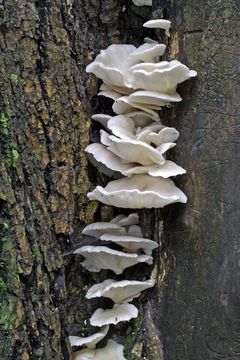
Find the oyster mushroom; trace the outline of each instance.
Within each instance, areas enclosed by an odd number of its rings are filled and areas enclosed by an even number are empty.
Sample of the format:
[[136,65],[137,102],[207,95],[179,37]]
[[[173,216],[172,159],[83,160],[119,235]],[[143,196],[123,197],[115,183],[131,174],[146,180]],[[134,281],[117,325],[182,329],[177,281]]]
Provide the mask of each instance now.
[[84,267],[89,271],[98,272],[102,269],[108,270],[112,270],[116,275],[121,274],[127,268],[140,263],[144,262],[151,265],[153,260],[151,256],[145,255],[130,254],[115,250],[112,249],[105,246],[92,246],[84,246],[74,251],[75,254],[80,254],[86,258],[81,264]]
[[90,349],[94,349],[96,348],[96,344],[102,340],[107,334],[109,329],[109,326],[107,325],[101,328],[98,333],[96,333],[87,337],[71,336],[69,336],[69,340],[72,347],[75,346],[85,346]]
[[135,209],[144,208],[161,208],[169,204],[179,202],[186,203],[187,199],[186,195],[178,188],[176,186],[172,180],[168,179],[152,177],[144,174],[145,175],[135,175],[130,178],[123,178],[109,182],[105,188],[98,186],[91,192],[87,195],[90,200],[98,200],[105,204],[123,208],[131,208]]
[[135,298],[139,297],[142,291],[147,289],[153,287],[155,283],[155,281],[151,279],[146,281],[126,280],[119,281],[108,279],[101,283],[93,285],[87,292],[86,297],[88,299],[99,297],[103,297],[110,298],[113,302],[118,304],[130,302]]
[[167,36],[170,37],[170,31],[169,31],[171,26],[171,22],[169,20],[161,19],[157,19],[153,20],[150,20],[144,23],[143,26],[143,27],[152,28],[157,28],[164,29]]
[[123,321],[128,321],[133,318],[136,318],[138,315],[138,309],[133,305],[131,304],[126,303],[122,304],[115,304],[112,309],[107,309],[105,310],[100,308],[96,310],[93,314],[90,319],[90,324],[93,326],[100,326],[113,324],[115,325]]

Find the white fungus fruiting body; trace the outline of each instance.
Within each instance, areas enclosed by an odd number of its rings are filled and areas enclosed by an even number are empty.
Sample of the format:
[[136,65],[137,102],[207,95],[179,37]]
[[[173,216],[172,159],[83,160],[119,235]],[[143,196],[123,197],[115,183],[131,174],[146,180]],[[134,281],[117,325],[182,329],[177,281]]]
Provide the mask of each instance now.
[[[91,118],[102,125],[104,129],[100,130],[100,142],[89,145],[86,149],[91,161],[98,166],[99,171],[111,176],[117,171],[117,179],[121,173],[125,177],[109,182],[105,188],[98,186],[87,194],[90,200],[97,200],[108,205],[127,209],[158,208],[177,202],[186,203],[187,197],[169,178],[186,172],[183,168],[166,158],[166,152],[174,146],[180,134],[175,128],[164,126],[160,120],[159,111],[183,100],[176,91],[177,85],[198,74],[177,60],[167,61],[159,61],[167,46],[145,37],[145,43],[137,48],[132,45],[113,44],[100,53],[92,63],[88,65],[86,71],[94,74],[103,81],[98,95],[111,99],[115,116],[104,114],[95,114]],[[122,274],[125,269],[144,262],[149,265],[153,264],[152,252],[159,246],[156,242],[143,237],[142,231],[139,225],[139,217],[136,212],[128,215],[120,214],[108,222],[96,222],[85,227],[81,233],[85,236],[93,237],[98,246],[83,246],[73,252],[81,255],[86,259],[80,264],[89,271],[98,272],[102,269],[112,271],[117,275]],[[97,309],[90,319],[90,325],[102,327],[97,333],[86,337],[70,336],[71,346],[85,346],[89,348],[78,351],[73,356],[73,360],[125,360],[123,353],[123,346],[111,340],[103,348],[92,350],[106,336],[110,325],[136,318],[139,310],[129,302],[140,296],[141,292],[154,286],[157,275],[155,266],[150,279],[145,281],[133,280],[118,280],[108,279],[91,287],[86,294],[87,299],[103,297],[111,299],[115,304],[112,309]],[[165,29],[166,36],[170,36],[170,20],[156,19],[145,22],[144,27]],[[132,0],[136,6],[152,5],[152,0]]]
[[133,3],[137,6],[152,6],[152,0],[133,0]]
[[71,336],[69,336],[69,340],[72,347],[75,346],[83,346],[83,345],[90,349],[95,349],[98,342],[99,342],[107,335],[109,328],[108,324],[107,326],[103,326],[99,331],[99,332],[87,337]]
[[113,324],[115,325],[123,321],[128,321],[133,318],[136,318],[138,315],[138,310],[134,305],[127,303],[123,303],[125,304],[115,304],[112,309],[97,309],[94,313],[90,319],[90,324],[93,326],[101,326]]
[[167,36],[170,37],[170,32],[171,22],[169,20],[161,19],[156,19],[154,20],[150,20],[144,23],[143,26],[149,28],[157,28],[164,29]]
[[130,178],[124,178],[109,182],[105,188],[98,186],[91,192],[87,194],[90,200],[97,200],[105,204],[118,207],[125,208],[141,209],[142,208],[160,208],[173,203],[179,202],[186,203],[187,199],[186,195],[181,190],[175,186],[174,182],[169,179],[158,178],[149,176],[150,175],[135,175]]

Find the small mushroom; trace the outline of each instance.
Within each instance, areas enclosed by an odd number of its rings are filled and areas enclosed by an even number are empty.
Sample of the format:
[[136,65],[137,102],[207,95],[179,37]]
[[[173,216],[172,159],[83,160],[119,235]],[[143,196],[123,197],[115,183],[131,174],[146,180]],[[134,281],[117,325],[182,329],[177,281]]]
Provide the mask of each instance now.
[[115,223],[121,226],[128,226],[135,225],[139,223],[139,217],[137,213],[132,213],[127,216],[126,216],[122,214],[117,215],[116,217],[111,220],[111,222]]
[[85,349],[77,352],[73,354],[73,360],[91,360],[89,359],[96,360],[127,360],[124,356],[123,351],[124,347],[121,345],[112,340],[108,340],[107,344],[104,348],[100,348],[95,350],[87,350]]
[[121,274],[126,268],[130,267],[139,263],[145,262],[151,266],[153,260],[151,256],[145,255],[130,254],[115,250],[112,249],[105,246],[88,246],[84,246],[74,251],[75,254],[80,254],[86,258],[81,264],[84,267],[89,271],[98,272],[102,269],[108,270],[112,270],[116,275]]
[[90,324],[93,326],[100,326],[113,324],[115,325],[123,321],[128,321],[133,318],[136,318],[138,315],[138,309],[133,305],[131,304],[126,303],[122,304],[115,304],[112,309],[107,309],[105,310],[100,308],[96,310],[93,314],[90,319]]
[[130,101],[136,102],[137,103],[141,103],[149,106],[150,105],[159,105],[164,106],[163,103],[169,104],[171,102],[180,102],[182,99],[179,94],[175,92],[171,94],[166,94],[155,91],[150,91],[140,90],[142,91],[137,91],[129,95]]
[[100,54],[96,58],[92,63],[87,66],[86,72],[95,74],[99,78],[105,82],[119,87],[128,87],[125,83],[125,75],[130,67],[135,64],[136,64],[136,60],[128,58],[132,52],[136,50],[135,46],[131,45],[119,44],[114,44],[109,46],[106,50],[101,50]]
[[144,165],[150,165],[154,163],[157,164],[162,165],[165,163],[165,159],[163,155],[166,151],[174,147],[176,144],[171,142],[162,144],[156,148],[142,141],[131,139],[120,139],[114,136],[110,136],[109,138],[112,143],[107,147],[110,151],[122,159],[130,163],[138,163]]
[[108,279],[101,283],[93,285],[87,292],[86,297],[88,299],[99,297],[103,297],[110,298],[113,302],[118,304],[130,302],[135,298],[139,297],[142,291],[147,289],[153,287],[155,283],[155,281],[151,279],[146,281],[126,280],[119,281]]
[[91,192],[87,194],[88,198],[91,200],[98,200],[105,204],[123,208],[131,208],[135,209],[144,208],[161,208],[169,204],[179,202],[186,203],[187,199],[186,195],[178,188],[176,186],[172,180],[150,176],[145,174],[141,175],[134,175],[130,178],[123,178],[109,182],[105,188],[98,186]]
[[[177,60],[173,60],[169,62],[164,61],[155,64],[153,63],[143,63],[132,66],[129,70],[127,80],[128,85],[136,89],[141,88],[145,90],[154,91],[168,94],[173,92],[178,84],[183,82],[188,79],[197,75],[196,71],[190,69]],[[114,104],[119,102],[122,98],[116,100]]]
[[111,222],[96,222],[86,226],[82,231],[82,234],[85,235],[91,236],[96,238],[100,238],[103,234],[105,234],[109,232],[116,234],[126,234],[126,229],[124,229],[121,225]]
[[156,57],[163,56],[166,49],[166,45],[164,44],[159,44],[154,42],[152,43],[146,43],[142,45],[139,47],[128,56],[132,59],[133,59],[146,62],[155,62]]
[[119,245],[129,252],[132,253],[138,252],[141,248],[142,249],[144,253],[151,256],[152,255],[152,251],[158,247],[158,245],[156,242],[149,239],[144,238],[140,237],[136,237],[127,235],[117,235],[113,234],[109,233],[111,234],[104,234],[99,238],[103,241],[108,241],[113,242]]
[[94,349],[96,348],[96,344],[102,340],[107,334],[109,329],[109,326],[107,325],[105,326],[103,326],[99,331],[99,332],[87,337],[71,336],[69,336],[69,340],[72,347],[77,346],[85,346],[90,349]]
[[157,28],[164,29],[167,36],[170,37],[170,31],[169,31],[171,26],[171,22],[169,20],[161,19],[156,19],[154,20],[150,20],[144,23],[143,26],[149,28]]
[[98,143],[94,143],[86,147],[85,151],[93,156],[96,161],[101,163],[111,170],[123,173],[125,171],[126,171],[132,167],[132,165],[130,164],[124,164],[119,157],[112,152],[107,149],[104,145]]
[[149,166],[138,166],[131,168],[127,170],[122,173],[124,176],[131,176],[135,174],[141,174],[146,173],[150,175],[150,176],[168,178],[174,176],[187,173],[185,172],[187,171],[170,160],[166,160],[164,164],[162,165],[158,165],[154,164]]

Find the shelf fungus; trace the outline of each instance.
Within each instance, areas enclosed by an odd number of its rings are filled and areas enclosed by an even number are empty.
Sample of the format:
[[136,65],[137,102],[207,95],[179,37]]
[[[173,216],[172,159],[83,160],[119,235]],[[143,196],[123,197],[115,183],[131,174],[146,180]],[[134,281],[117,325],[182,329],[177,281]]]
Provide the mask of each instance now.
[[176,186],[170,179],[158,178],[143,174],[139,175],[134,175],[130,178],[121,178],[121,179],[109,182],[105,188],[98,186],[91,192],[87,194],[90,200],[97,200],[105,204],[122,208],[140,209],[141,208],[160,208],[176,202],[186,203],[187,199],[186,195],[178,188]]
[[69,336],[69,340],[72,347],[75,346],[85,346],[90,349],[95,349],[97,344],[98,343],[107,335],[109,328],[109,326],[107,325],[105,326],[104,326],[96,333],[87,337],[71,336]]
[[134,5],[139,6],[152,6],[152,0],[133,0]]
[[151,279],[146,281],[126,280],[119,281],[108,279],[101,283],[93,285],[86,293],[86,299],[90,299],[98,297],[105,297],[111,299],[114,303],[118,304],[127,303],[140,296],[141,292],[154,286],[155,281]]
[[125,269],[134,265],[145,262],[150,265],[153,263],[152,257],[147,255],[140,255],[131,253],[127,253],[109,248],[105,246],[84,246],[74,251],[75,254],[80,254],[87,259],[80,264],[89,271],[94,272],[98,272],[103,269],[107,270],[111,270],[117,275],[122,274]]
[[138,316],[138,310],[134,305],[127,303],[123,303],[125,304],[115,304],[112,309],[105,309],[107,310],[101,309],[102,308],[96,310],[90,319],[90,324],[93,326],[101,326],[113,324],[115,325],[123,321],[128,321]]
[[120,344],[119,344],[112,340],[108,340],[107,344],[105,347],[94,350],[84,349],[76,352],[73,356],[73,360],[127,360],[124,356],[123,351],[124,347]]
[[150,20],[144,23],[143,26],[149,28],[159,28],[165,30],[166,35],[169,37],[170,37],[170,32],[171,22],[169,20],[161,19],[153,19],[155,20]]

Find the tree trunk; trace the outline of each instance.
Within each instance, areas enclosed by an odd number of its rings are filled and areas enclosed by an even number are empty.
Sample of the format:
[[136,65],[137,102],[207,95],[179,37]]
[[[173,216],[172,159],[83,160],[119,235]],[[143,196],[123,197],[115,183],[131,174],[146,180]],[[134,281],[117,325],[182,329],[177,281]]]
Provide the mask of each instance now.
[[[86,193],[94,184],[109,181],[88,165],[84,149],[89,142],[90,114],[97,112],[109,112],[112,104],[95,97],[98,88],[97,79],[86,75],[85,68],[98,52],[112,43],[130,43],[141,45],[144,36],[149,36],[150,31],[142,28],[142,23],[151,17],[151,8],[138,8],[129,0],[50,0],[5,0],[0,3],[1,48],[0,61],[1,66],[0,131],[1,140],[0,161],[1,262],[0,275],[0,351],[4,360],[17,359],[39,359],[54,360],[69,359],[68,327],[71,333],[84,330],[84,320],[89,318],[97,302],[85,302],[85,286],[101,280],[105,276],[89,274],[81,269],[79,258],[66,254],[81,241],[81,228],[95,219],[102,220],[113,214],[113,209],[87,201]],[[171,19],[173,23],[169,57],[176,57],[198,72],[198,79],[183,85],[179,90],[183,100],[182,104],[164,112],[164,121],[180,131],[181,137],[171,157],[188,170],[187,175],[176,181],[189,197],[188,204],[171,206],[163,211],[140,211],[145,234],[160,240],[161,249],[155,260],[159,266],[158,282],[154,291],[142,296],[138,302],[140,316],[138,320],[117,328],[113,336],[124,344],[127,360],[167,360],[238,359],[240,355],[238,334],[239,292],[238,195],[239,164],[231,162],[238,150],[238,69],[236,57],[240,53],[237,35],[239,16],[239,4],[237,0],[221,1],[214,0],[193,2],[189,0],[175,1],[155,0],[153,15]],[[90,139],[95,139],[98,133],[93,128]]]

